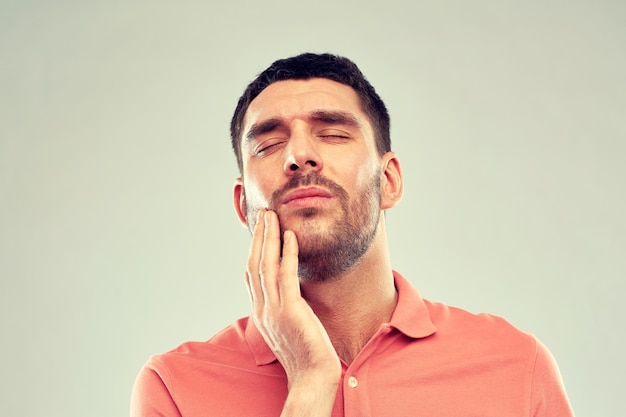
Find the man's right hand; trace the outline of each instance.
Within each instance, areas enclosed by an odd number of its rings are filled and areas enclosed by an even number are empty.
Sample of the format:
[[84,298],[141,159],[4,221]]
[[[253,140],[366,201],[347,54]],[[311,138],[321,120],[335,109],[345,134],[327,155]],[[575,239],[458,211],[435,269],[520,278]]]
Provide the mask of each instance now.
[[328,335],[319,319],[301,295],[298,274],[298,244],[294,231],[285,231],[281,262],[280,230],[276,213],[268,210],[262,210],[257,217],[246,272],[246,281],[252,304],[252,315],[254,322],[264,339],[286,371],[289,391],[282,416],[330,416],[341,374],[341,364]]

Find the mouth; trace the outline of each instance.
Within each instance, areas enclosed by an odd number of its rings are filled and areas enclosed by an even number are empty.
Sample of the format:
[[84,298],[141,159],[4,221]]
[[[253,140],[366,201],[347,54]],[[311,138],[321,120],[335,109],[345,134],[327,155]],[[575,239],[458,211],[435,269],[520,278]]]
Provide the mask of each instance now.
[[283,199],[282,204],[288,207],[294,208],[315,207],[323,205],[330,201],[334,197],[331,193],[319,187],[307,187],[305,188],[300,188],[287,193]]

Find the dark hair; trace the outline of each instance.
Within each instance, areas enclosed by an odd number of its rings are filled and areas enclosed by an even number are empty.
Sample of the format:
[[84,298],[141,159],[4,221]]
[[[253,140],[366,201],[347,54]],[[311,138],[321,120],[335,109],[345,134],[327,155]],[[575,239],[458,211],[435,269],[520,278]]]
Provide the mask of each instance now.
[[243,165],[241,151],[241,143],[244,117],[250,104],[263,90],[274,82],[295,79],[326,78],[343,84],[352,87],[360,98],[362,109],[369,118],[373,126],[377,149],[380,155],[390,151],[391,147],[390,132],[390,119],[385,104],[355,64],[347,58],[330,54],[321,54],[305,53],[300,55],[275,61],[272,65],[262,72],[248,86],[239,100],[231,121],[231,136],[232,146],[237,159],[239,170],[243,173]]

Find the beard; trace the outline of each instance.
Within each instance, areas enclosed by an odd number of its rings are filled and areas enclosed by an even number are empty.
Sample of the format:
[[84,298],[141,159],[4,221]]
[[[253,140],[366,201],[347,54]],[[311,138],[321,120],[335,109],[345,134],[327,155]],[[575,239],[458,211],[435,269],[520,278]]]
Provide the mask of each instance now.
[[[323,282],[328,281],[349,270],[358,263],[369,248],[376,234],[380,216],[380,178],[374,174],[363,188],[355,192],[353,202],[342,187],[316,172],[308,174],[292,177],[283,187],[273,193],[269,201],[269,208],[277,213],[280,225],[281,247],[285,229],[277,206],[287,192],[298,187],[316,185],[324,187],[337,197],[340,207],[340,214],[328,228],[326,232],[320,230],[315,217],[324,210],[315,207],[296,210],[290,213],[290,217],[299,217],[302,223],[297,234],[299,250],[299,263],[298,272],[299,278],[311,282]],[[261,208],[251,208],[246,203],[249,229],[253,230],[257,212]]]

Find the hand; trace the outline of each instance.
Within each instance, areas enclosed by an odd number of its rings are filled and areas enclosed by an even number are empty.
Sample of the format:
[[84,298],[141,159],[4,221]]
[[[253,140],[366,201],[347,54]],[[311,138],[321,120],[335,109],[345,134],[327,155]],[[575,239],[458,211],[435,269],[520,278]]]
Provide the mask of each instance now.
[[297,410],[297,415],[330,415],[341,373],[341,364],[328,335],[319,319],[301,295],[298,276],[298,246],[295,234],[291,231],[285,231],[282,258],[281,262],[280,231],[277,217],[274,212],[264,210],[259,213],[253,236],[246,274],[246,282],[249,292],[253,309],[252,315],[254,322],[264,339],[286,371],[289,387],[289,394],[282,415],[293,415],[288,410]]

